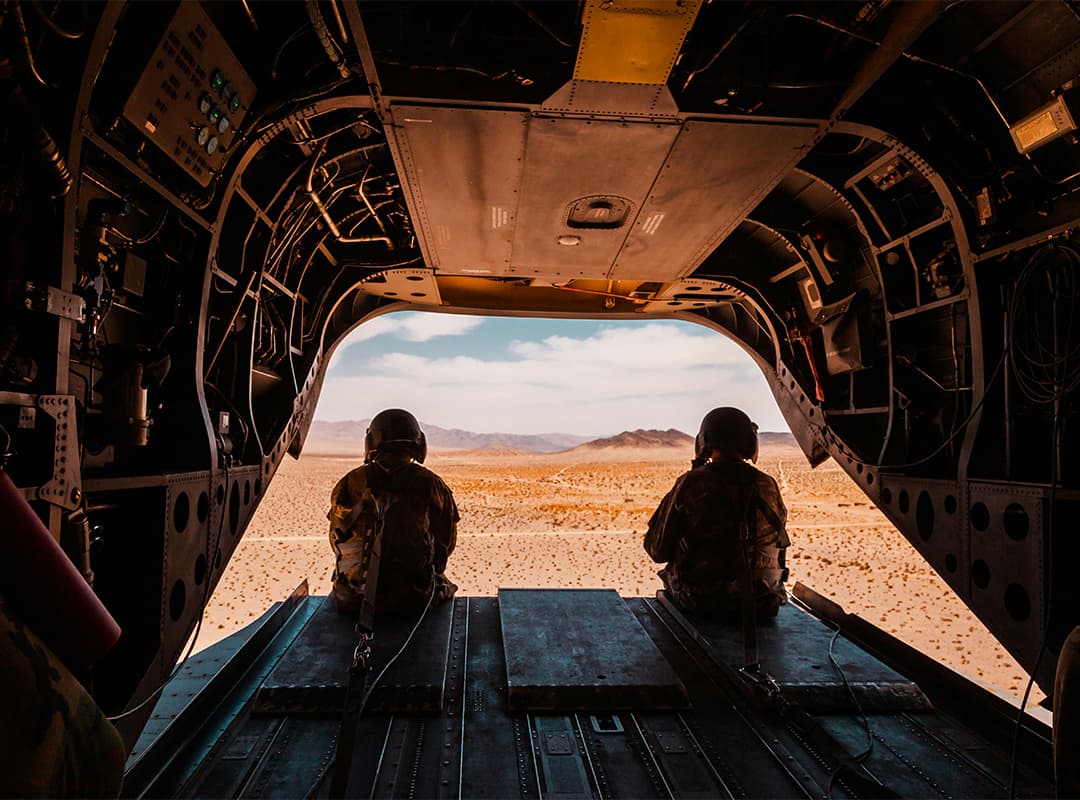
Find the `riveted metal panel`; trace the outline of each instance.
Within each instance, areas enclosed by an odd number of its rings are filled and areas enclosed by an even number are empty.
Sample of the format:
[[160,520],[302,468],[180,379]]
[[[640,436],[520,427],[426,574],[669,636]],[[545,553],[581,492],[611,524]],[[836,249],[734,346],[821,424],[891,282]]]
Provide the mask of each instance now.
[[588,0],[583,14],[581,39],[574,74],[574,79],[651,84],[661,84],[666,81],[701,5],[700,0],[634,0],[630,2],[612,2],[608,0]]
[[666,709],[686,707],[688,700],[684,685],[619,595],[614,590],[547,590],[499,589],[499,606],[507,673],[508,702],[511,710],[559,710]]
[[[1045,621],[1044,582],[1044,535],[1043,506],[1047,492],[1045,488],[974,482],[969,483],[968,519],[970,526],[971,584],[969,605],[976,613],[1025,666],[1030,666],[1035,659]],[[1012,643],[1022,643],[1021,653],[1012,647]],[[1028,604],[1026,614],[1022,614],[1024,597]]]
[[[852,692],[866,712],[925,710],[929,704],[919,687],[848,640],[841,638],[831,643],[833,631],[792,603],[781,607],[776,618],[758,627],[757,650],[761,665],[788,699],[813,712],[836,713],[849,707]],[[657,594],[661,603],[703,647],[715,662],[722,665],[739,664],[744,657],[744,646],[741,628],[728,622],[720,622],[686,612],[674,604],[664,589]],[[845,678],[841,679],[833,668],[830,653],[843,670]]]
[[408,184],[421,221],[418,231],[430,264],[442,271],[482,274],[503,274],[509,265],[528,116],[524,111],[416,106],[394,106],[393,111],[398,142],[402,147],[406,169],[402,177]]
[[371,276],[360,283],[356,290],[365,294],[380,296],[421,305],[441,305],[441,298],[434,271],[425,269],[402,268],[382,271]]
[[739,301],[746,298],[746,293],[722,281],[690,279],[675,281],[665,285],[654,297],[652,301],[644,304],[643,310],[647,312],[666,312],[701,308]]
[[608,277],[618,279],[670,280],[690,274],[734,229],[796,163],[810,145],[817,129],[812,125],[693,121],[686,122]]
[[[326,596],[294,644],[264,681],[255,696],[253,707],[258,713],[291,714],[341,713],[347,687],[349,665],[356,639],[351,618],[338,612],[332,598]],[[453,603],[445,603],[429,611],[418,629],[407,655],[395,661],[372,690],[365,709],[372,714],[381,711],[430,713],[441,709],[444,701],[452,622]],[[415,620],[397,618],[380,621],[373,645],[372,675],[377,675],[407,639]]]
[[[522,189],[513,244],[511,272],[515,274],[602,278],[608,273],[634,219],[669,151],[678,131],[678,125],[643,122],[546,117],[535,117],[530,121]],[[566,218],[573,201],[593,195],[612,195],[628,199],[633,205],[628,222],[620,228],[583,230],[568,227]],[[578,237],[576,246],[559,245],[563,235]]]
[[965,501],[962,488],[955,481],[941,480],[915,479],[883,473],[878,476],[878,505],[909,539],[922,555],[961,598],[967,600],[970,593],[970,554]]
[[552,113],[611,114],[620,117],[674,117],[678,115],[678,108],[667,86],[663,84],[618,83],[609,81],[570,80],[543,103],[543,111]]

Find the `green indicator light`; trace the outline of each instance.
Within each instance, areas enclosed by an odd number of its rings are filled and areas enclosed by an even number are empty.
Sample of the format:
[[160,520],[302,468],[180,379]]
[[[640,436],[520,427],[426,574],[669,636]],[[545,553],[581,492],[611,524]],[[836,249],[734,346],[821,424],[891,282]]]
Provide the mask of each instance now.
[[221,109],[216,106],[210,110],[209,117],[212,122],[217,122],[221,118],[222,114]]
[[229,102],[229,106],[230,110],[235,111],[239,108],[241,104],[240,99],[238,95],[233,95]]
[[221,89],[225,82],[224,76],[220,70],[216,70],[212,73],[211,82],[212,89]]

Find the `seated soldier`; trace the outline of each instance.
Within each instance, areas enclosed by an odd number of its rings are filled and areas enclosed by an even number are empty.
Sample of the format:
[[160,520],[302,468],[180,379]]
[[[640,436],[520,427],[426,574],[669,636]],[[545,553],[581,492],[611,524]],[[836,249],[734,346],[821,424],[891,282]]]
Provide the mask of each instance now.
[[[668,562],[659,574],[673,600],[684,609],[717,619],[737,621],[744,597],[751,595],[756,617],[773,617],[787,600],[785,550],[790,543],[785,529],[786,513],[776,480],[745,462],[756,461],[758,449],[757,427],[741,410],[726,407],[714,409],[705,416],[695,442],[695,456],[691,470],[679,477],[650,519],[644,545],[654,562]],[[744,580],[749,568],[749,586]]]
[[427,451],[426,438],[412,414],[402,409],[383,410],[371,420],[365,436],[365,463],[344,476],[331,491],[330,540],[336,559],[332,590],[339,612],[358,613],[364,590],[363,557],[368,537],[380,526],[383,532],[375,605],[377,615],[415,613],[451,598],[458,587],[444,576],[448,557],[455,547],[458,512],[450,488],[434,473],[422,466]]

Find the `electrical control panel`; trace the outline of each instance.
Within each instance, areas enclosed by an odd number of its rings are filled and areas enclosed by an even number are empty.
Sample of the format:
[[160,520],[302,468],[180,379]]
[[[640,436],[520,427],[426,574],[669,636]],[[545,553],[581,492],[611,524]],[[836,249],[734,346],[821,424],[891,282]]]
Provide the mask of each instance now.
[[207,186],[215,172],[219,169],[245,118],[256,90],[255,85],[201,5],[196,2],[181,2],[123,109],[123,116],[202,186]]
[[910,176],[913,171],[910,165],[901,157],[897,156],[882,165],[869,176],[870,180],[877,189],[885,191],[890,189]]

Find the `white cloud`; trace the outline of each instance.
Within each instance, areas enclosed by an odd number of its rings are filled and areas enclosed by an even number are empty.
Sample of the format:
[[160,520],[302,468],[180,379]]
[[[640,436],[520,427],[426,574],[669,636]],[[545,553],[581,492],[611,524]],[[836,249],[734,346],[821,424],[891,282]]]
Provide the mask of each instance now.
[[371,339],[383,335],[392,334],[403,340],[414,342],[423,342],[442,336],[462,335],[473,330],[483,323],[483,318],[471,316],[441,313],[394,313],[382,316],[363,324],[349,335],[346,346]]
[[[695,332],[689,325],[678,327],[672,325],[651,323],[632,328],[627,327],[609,328],[583,340],[554,334],[538,342],[514,341],[509,346],[512,352],[530,360],[564,363],[567,359],[633,369],[643,364],[687,367],[701,365],[732,364],[745,364],[748,358],[736,345],[720,335],[701,329]],[[718,339],[724,343],[718,348]]]
[[693,433],[705,411],[720,405],[739,405],[766,430],[784,430],[784,422],[756,365],[734,343],[719,334],[705,330],[656,323],[608,328],[583,339],[556,334],[539,341],[513,341],[509,347],[514,359],[484,360],[468,355],[440,359],[402,353],[388,353],[367,362],[368,376],[328,377],[317,414],[322,419],[363,418],[385,407],[401,406],[411,409],[420,419],[438,425],[476,430],[533,433],[559,431],[587,434],[607,434],[638,427],[677,427]]
[[360,343],[384,335],[393,335],[403,340],[413,342],[425,342],[437,337],[462,335],[472,331],[483,323],[483,318],[470,316],[442,313],[403,313],[399,312],[383,315],[361,325],[349,334],[332,354],[328,369],[333,370],[345,352]]

